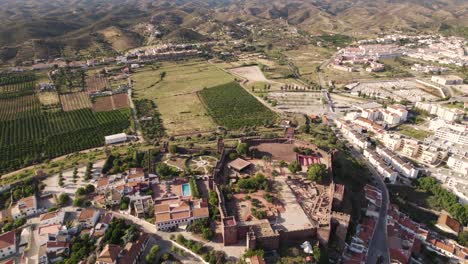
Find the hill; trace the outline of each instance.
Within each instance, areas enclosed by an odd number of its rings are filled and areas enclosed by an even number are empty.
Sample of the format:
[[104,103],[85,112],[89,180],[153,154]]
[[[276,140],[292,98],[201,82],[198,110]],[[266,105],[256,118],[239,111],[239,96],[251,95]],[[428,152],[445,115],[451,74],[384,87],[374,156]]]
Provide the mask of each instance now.
[[[68,57],[88,57],[96,55],[109,55],[156,41],[195,42],[223,36],[223,32],[228,28],[233,38],[241,37],[248,33],[237,27],[238,23],[274,26],[280,19],[310,34],[341,33],[361,37],[397,30],[415,32],[436,32],[441,27],[448,34],[466,34],[468,25],[468,2],[463,0],[291,0],[275,0],[271,1],[251,0],[180,0],[176,1],[164,0],[116,0],[112,1],[68,0],[47,1],[43,0],[1,0],[0,5],[0,60],[4,61],[61,56]],[[157,39],[151,30],[151,26],[159,32]]]

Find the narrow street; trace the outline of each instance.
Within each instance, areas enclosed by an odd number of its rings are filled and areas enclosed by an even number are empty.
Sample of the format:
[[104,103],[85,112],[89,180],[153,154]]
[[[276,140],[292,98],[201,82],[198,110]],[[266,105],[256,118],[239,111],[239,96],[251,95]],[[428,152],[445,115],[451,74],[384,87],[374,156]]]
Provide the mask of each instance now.
[[[366,164],[369,169],[376,184],[378,189],[382,192],[382,203],[379,212],[379,217],[376,224],[372,238],[369,244],[368,249],[366,263],[371,264],[376,264],[381,257],[384,264],[390,263],[389,255],[389,251],[387,231],[387,215],[389,203],[389,194],[386,185],[380,175],[372,166],[364,156],[356,149],[353,147],[349,149],[350,154],[356,159]],[[335,134],[342,139],[347,139],[339,132]]]
[[382,204],[379,211],[379,215],[372,239],[369,244],[367,258],[366,263],[371,264],[375,264],[381,256],[383,259],[383,263],[389,263],[389,250],[387,236],[387,214],[389,202],[389,197],[388,190],[384,182],[378,173],[361,153],[353,148],[350,151],[351,155],[358,160],[364,162],[369,169],[378,187],[382,193]]

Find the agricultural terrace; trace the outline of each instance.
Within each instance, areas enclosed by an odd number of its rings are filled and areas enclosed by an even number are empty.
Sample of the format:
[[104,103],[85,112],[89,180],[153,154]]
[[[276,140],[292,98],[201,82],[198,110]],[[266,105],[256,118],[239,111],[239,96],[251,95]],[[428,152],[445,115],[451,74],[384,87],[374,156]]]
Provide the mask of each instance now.
[[87,108],[91,108],[92,104],[88,94],[85,92],[77,92],[75,93],[69,93],[60,95],[60,100],[62,104],[62,107],[64,111],[70,111]]
[[210,131],[216,128],[214,121],[210,118],[196,92],[204,88],[227,83],[234,79],[231,75],[204,61],[194,61],[189,61],[174,63],[163,63],[157,66],[148,66],[132,74],[134,97],[138,99],[149,99],[155,102],[161,115],[164,127],[169,135]]
[[129,126],[129,121],[130,113],[128,109],[105,112],[94,113],[89,109],[83,109],[69,112],[45,113],[38,111],[33,112],[13,120],[0,121],[0,133],[2,136],[0,139],[0,171],[6,172],[36,162],[85,149],[96,147],[104,144],[104,136],[107,135],[121,132]]
[[199,93],[204,103],[207,108],[208,112],[219,125],[232,129],[237,129],[245,127],[250,127],[264,125],[273,123],[275,121],[276,115],[239,85],[236,81],[231,83],[225,84],[202,90]]

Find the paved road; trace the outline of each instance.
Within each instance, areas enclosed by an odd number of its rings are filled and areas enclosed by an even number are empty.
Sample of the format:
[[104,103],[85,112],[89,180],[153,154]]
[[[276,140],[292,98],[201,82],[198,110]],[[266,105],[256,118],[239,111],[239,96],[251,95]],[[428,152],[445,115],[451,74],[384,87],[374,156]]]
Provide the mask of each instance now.
[[[374,179],[377,186],[382,193],[382,204],[379,211],[379,215],[372,239],[369,244],[367,258],[366,263],[371,264],[377,263],[377,259],[381,256],[383,257],[383,263],[390,263],[387,231],[387,214],[389,203],[389,197],[388,190],[382,178],[379,173],[375,170],[365,157],[361,153],[361,152],[353,148],[350,148],[350,154],[355,158],[365,163],[369,169]],[[340,132],[338,136],[346,139]]]

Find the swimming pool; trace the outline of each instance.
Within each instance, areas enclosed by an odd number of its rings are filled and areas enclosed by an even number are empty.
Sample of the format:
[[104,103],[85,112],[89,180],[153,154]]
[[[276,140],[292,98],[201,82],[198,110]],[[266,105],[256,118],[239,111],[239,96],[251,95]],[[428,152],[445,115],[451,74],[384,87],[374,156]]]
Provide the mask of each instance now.
[[190,185],[188,183],[184,183],[183,185],[182,183],[182,195],[185,196],[190,196],[191,194]]

